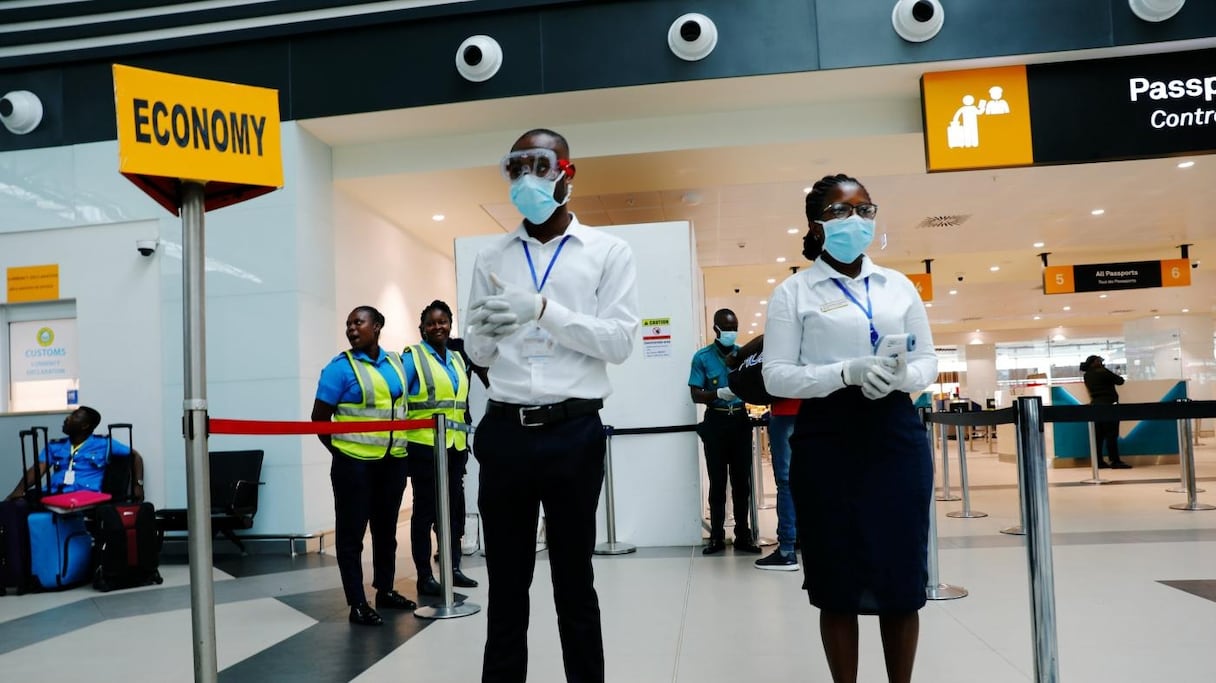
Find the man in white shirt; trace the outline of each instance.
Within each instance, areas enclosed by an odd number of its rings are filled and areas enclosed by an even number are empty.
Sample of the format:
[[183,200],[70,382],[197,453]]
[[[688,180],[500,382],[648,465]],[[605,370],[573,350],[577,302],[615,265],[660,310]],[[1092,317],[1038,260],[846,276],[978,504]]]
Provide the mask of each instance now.
[[490,368],[487,413],[476,428],[474,453],[480,464],[479,507],[485,530],[487,571],[489,579],[488,622],[482,683],[522,683],[526,680],[529,591],[535,564],[535,539],[540,505],[544,504],[547,544],[567,682],[601,683],[605,680],[600,615],[591,560],[595,542],[597,506],[604,472],[605,434],[598,412],[610,390],[605,364],[624,362],[631,354],[639,324],[635,267],[630,246],[620,239],[582,226],[567,207],[574,172],[566,139],[551,130],[537,129],[520,136],[500,166],[510,184],[510,199],[525,218],[518,228],[479,252],[473,274],[465,349],[474,363]]

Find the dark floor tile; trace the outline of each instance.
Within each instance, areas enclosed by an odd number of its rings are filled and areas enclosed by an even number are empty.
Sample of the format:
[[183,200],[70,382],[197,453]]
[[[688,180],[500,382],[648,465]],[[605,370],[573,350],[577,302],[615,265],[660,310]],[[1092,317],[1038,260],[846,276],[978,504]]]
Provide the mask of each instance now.
[[1211,601],[1216,602],[1216,580],[1162,580],[1160,583]]

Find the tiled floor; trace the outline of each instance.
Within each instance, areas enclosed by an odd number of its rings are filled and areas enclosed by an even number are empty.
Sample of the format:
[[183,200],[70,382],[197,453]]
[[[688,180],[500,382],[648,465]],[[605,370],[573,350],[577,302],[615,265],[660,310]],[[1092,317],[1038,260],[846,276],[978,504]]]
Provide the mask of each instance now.
[[[1117,484],[1097,486],[1076,483],[1090,475],[1087,469],[1049,470],[1060,680],[1070,683],[1216,681],[1216,512],[1184,512],[1167,507],[1186,498],[1164,490],[1178,482],[1177,465],[1101,472]],[[750,566],[755,557],[728,553],[706,558],[694,548],[651,548],[632,555],[596,558],[597,582],[602,605],[609,681],[636,683],[692,683],[830,681],[817,634],[817,616],[800,589],[801,573],[757,571]],[[347,623],[336,566],[330,556],[219,558],[215,569],[220,681],[474,682],[478,681],[486,615],[431,623],[407,614],[388,614],[386,629],[353,628]],[[964,599],[931,603],[921,612],[922,632],[915,680],[936,683],[1024,683],[1033,679],[1026,555],[1022,538],[998,533],[1017,522],[1016,467],[979,448],[968,450],[972,508],[990,516],[960,520],[944,516],[962,503],[938,503],[940,579],[971,591]],[[170,557],[162,568],[164,586],[100,594],[89,589],[0,599],[0,680],[45,680],[50,670],[56,679],[103,681],[191,681],[192,659],[187,568]],[[533,594],[529,682],[556,683],[563,679],[546,562],[541,552]],[[861,681],[885,681],[876,622],[863,617]],[[1197,448],[1203,501],[1216,503],[1216,445]],[[404,526],[399,571],[401,592],[414,594]],[[481,557],[465,558],[466,573],[485,579]],[[762,510],[762,533],[773,535],[773,509]],[[468,599],[484,604],[484,583]],[[956,458],[951,483],[959,481]]]

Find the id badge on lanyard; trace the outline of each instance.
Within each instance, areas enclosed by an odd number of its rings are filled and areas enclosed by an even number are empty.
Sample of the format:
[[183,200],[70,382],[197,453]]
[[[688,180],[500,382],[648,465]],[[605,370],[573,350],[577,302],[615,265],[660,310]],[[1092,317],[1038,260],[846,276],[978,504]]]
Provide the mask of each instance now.
[[[522,343],[522,355],[531,365],[545,365],[553,358],[556,347],[556,341],[548,331],[540,327],[538,323],[534,322],[529,325],[523,336]],[[570,236],[566,234],[559,243],[542,277],[538,281],[536,271],[527,242],[521,242],[535,288],[538,293],[542,291],[559,256]]]
[[66,486],[74,485],[76,478],[76,474],[74,470],[74,460],[79,447],[72,447],[67,470],[64,472],[63,484]]

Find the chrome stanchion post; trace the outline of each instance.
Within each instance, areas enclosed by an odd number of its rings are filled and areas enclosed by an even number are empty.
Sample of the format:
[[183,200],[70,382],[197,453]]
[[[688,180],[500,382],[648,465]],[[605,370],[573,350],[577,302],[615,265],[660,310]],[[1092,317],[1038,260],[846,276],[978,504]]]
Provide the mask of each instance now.
[[774,539],[761,536],[758,511],[761,492],[759,482],[762,476],[761,457],[762,453],[761,440],[763,425],[757,424],[753,427],[752,468],[752,479],[750,507],[752,526],[753,542],[759,546],[772,546],[778,542]]
[[960,483],[963,507],[961,511],[946,513],[949,518],[980,518],[989,516],[984,512],[972,510],[970,500],[968,473],[966,459],[965,433],[967,429],[964,425],[960,425],[955,427],[959,450],[960,474]]
[[613,478],[612,441],[613,426],[604,426],[606,440],[604,482],[606,506],[606,519],[608,542],[595,545],[593,553],[599,555],[618,555],[631,553],[637,550],[635,545],[617,542],[616,528]]
[[[768,444],[768,453],[770,457],[770,464],[772,455],[771,451],[772,445],[769,430],[765,428],[756,429],[755,437],[760,445],[756,447],[756,454],[759,464],[757,471],[762,475],[763,467],[763,455],[765,452],[764,443]],[[756,489],[757,493],[757,506],[758,510],[775,509],[775,503],[768,503],[765,489],[763,476],[758,476]],[[771,410],[769,414],[771,419]]]
[[[1189,433],[1190,425],[1188,420],[1180,419],[1177,426],[1179,457],[1180,477],[1178,486],[1168,488],[1165,492],[1176,493],[1182,493],[1190,495],[1191,491],[1187,484],[1188,467],[1193,478],[1194,463],[1193,459],[1188,463],[1186,456],[1189,447],[1193,456],[1193,445],[1190,438],[1184,438],[1184,434]],[[1196,493],[1205,492],[1203,488],[1193,488]],[[1189,398],[1176,399],[1180,402],[1189,402]],[[1196,485],[1192,484],[1192,488]]]
[[1091,474],[1091,478],[1080,481],[1084,483],[1098,485],[1108,483],[1108,481],[1100,478],[1099,471],[1099,463],[1098,446],[1096,438],[1094,421],[1087,422],[1090,454]]
[[1058,646],[1055,611],[1053,563],[1045,455],[1045,443],[1042,419],[1042,398],[1035,396],[1018,398],[1017,403],[1017,429],[1022,437],[1017,460],[1023,484],[1020,492],[1027,533],[1026,541],[1035,661],[1035,683],[1059,683]]
[[[929,511],[929,526],[927,542],[927,571],[928,579],[926,587],[926,595],[928,600],[944,600],[957,599],[968,595],[968,591],[961,587],[941,583],[939,579],[937,526],[936,521],[936,497],[930,494]],[[926,436],[930,450],[930,462],[934,461],[935,442],[932,423],[927,418],[931,410],[923,407],[920,410],[922,420],[926,427]]]
[[[1000,530],[1000,533],[1010,535],[1025,535],[1025,517],[1023,505],[1022,506],[1024,484],[1022,478],[1020,469],[1018,467],[1017,478],[1019,517],[1019,524],[1005,528]],[[1017,429],[1015,424],[1014,434],[1015,436],[1015,453],[1021,453],[1023,449],[1021,432]]]
[[[1187,495],[1187,502],[1171,505],[1171,509],[1194,511],[1211,510],[1216,509],[1216,506],[1199,502],[1197,496],[1196,479],[1194,461],[1194,442],[1192,435],[1191,423],[1189,419],[1184,418],[1179,421],[1179,438],[1182,479]],[[1190,399],[1182,398],[1178,402],[1189,402]]]
[[937,496],[937,500],[945,502],[961,500],[959,497],[951,494],[949,475],[949,463],[948,454],[949,450],[947,425],[943,424],[939,425],[942,445],[940,474],[941,472],[942,491],[941,495]]
[[[435,492],[439,553],[440,577],[443,601],[441,605],[418,607],[414,612],[416,617],[427,619],[443,619],[467,616],[478,613],[480,609],[479,605],[465,601],[454,603],[452,558],[451,557],[451,542],[449,480],[447,448],[447,423],[444,414],[436,414],[434,432]],[[457,428],[464,428],[464,425],[452,425]]]

